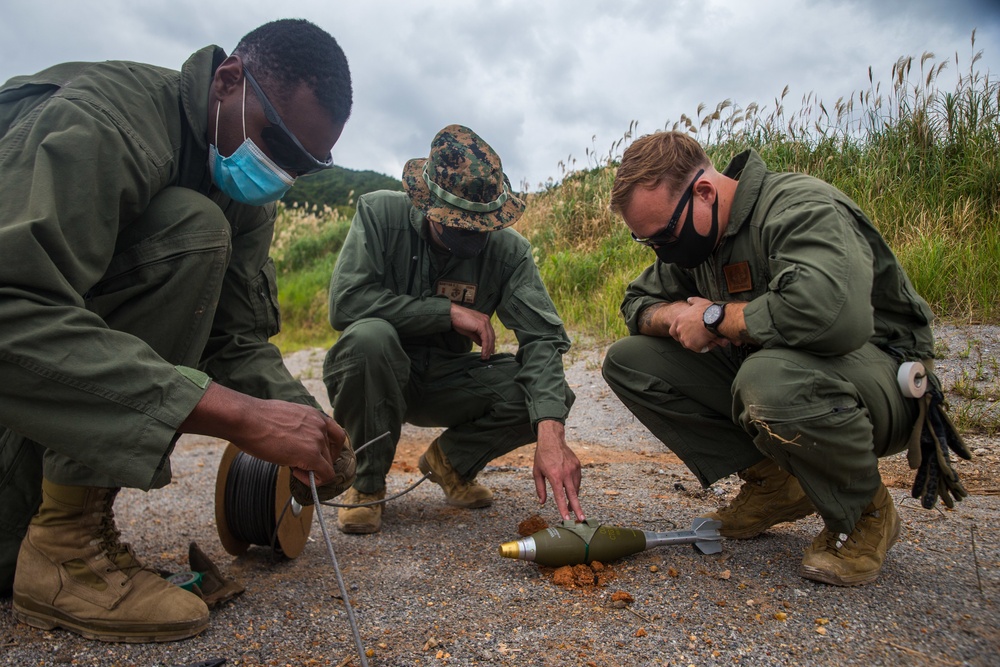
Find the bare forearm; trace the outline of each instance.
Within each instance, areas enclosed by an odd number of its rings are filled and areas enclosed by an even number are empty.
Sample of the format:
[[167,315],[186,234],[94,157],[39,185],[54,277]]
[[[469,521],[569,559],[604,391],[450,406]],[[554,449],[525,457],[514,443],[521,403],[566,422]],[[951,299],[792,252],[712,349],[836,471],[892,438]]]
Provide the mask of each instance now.
[[262,460],[291,467],[295,475],[302,481],[308,481],[307,471],[315,471],[319,485],[333,477],[332,462],[338,457],[346,439],[345,431],[330,417],[314,407],[285,401],[258,399],[224,387],[216,383],[210,383],[202,399],[181,425],[178,432],[206,435],[228,440],[243,451]]
[[640,314],[638,320],[639,332],[644,335],[665,337],[669,336],[670,327],[677,312],[687,307],[686,302],[661,302],[652,304],[644,309]]
[[229,440],[239,439],[239,432],[246,422],[245,416],[252,408],[251,404],[253,398],[222,386],[212,381],[201,400],[180,426],[177,432],[204,435]]

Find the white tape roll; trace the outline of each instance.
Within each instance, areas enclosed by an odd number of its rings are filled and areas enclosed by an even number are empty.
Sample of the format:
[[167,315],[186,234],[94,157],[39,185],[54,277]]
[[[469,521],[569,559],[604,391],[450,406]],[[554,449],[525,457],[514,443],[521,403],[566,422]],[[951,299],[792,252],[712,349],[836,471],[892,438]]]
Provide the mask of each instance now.
[[927,376],[924,366],[919,362],[906,362],[901,364],[897,373],[897,381],[904,396],[911,398],[920,398],[926,392]]

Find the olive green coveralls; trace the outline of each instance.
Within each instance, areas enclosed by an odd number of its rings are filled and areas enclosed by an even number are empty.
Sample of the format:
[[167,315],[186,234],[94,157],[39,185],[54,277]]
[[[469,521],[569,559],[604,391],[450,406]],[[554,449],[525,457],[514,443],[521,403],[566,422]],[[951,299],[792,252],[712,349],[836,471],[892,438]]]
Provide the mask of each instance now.
[[[895,377],[901,359],[931,359],[933,351],[930,309],[914,288],[880,234],[854,202],[830,185],[807,175],[769,172],[758,154],[749,150],[733,159],[724,174],[739,181],[727,230],[708,260],[691,271],[657,261],[628,286],[621,310],[631,336],[610,346],[603,367],[603,376],[625,405],[661,440],[679,456],[705,486],[769,457],[797,478],[831,531],[849,534],[881,483],[876,458],[903,451],[918,415],[916,401],[903,397]],[[763,349],[717,348],[703,355],[687,350],[671,338],[639,335],[638,318],[653,303],[683,300],[696,295],[718,302],[745,301],[746,330]]]
[[[344,332],[325,358],[324,377],[335,416],[357,446],[385,433],[391,434],[359,453],[355,489],[368,494],[383,489],[403,423],[447,428],[438,444],[459,475],[470,480],[494,458],[535,440],[537,422],[551,418],[564,423],[575,397],[565,381],[562,357],[571,344],[533,261],[529,242],[511,228],[490,232],[485,250],[475,258],[461,260],[435,249],[427,234],[424,216],[404,193],[381,191],[362,196],[332,276],[330,290],[330,320],[334,329]],[[483,362],[470,339],[452,330],[450,315],[451,302],[496,317],[518,337],[517,355],[500,353]]]
[[212,73],[226,55],[219,47],[207,47],[192,55],[180,72],[129,62],[65,63],[31,76],[13,78],[0,88],[0,382],[0,593],[10,590],[20,541],[40,501],[41,475],[61,484],[152,489],[170,482],[169,458],[180,426],[204,394],[210,377],[249,395],[318,405],[305,388],[291,377],[268,338],[279,328],[274,269],[268,257],[275,207],[253,207],[234,202],[212,187],[207,165],[208,94]]

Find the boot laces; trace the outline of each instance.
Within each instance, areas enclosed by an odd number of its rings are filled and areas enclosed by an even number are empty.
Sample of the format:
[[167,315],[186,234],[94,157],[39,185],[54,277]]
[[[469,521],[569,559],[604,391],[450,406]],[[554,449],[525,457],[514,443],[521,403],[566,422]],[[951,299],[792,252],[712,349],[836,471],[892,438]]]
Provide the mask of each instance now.
[[113,504],[118,490],[111,490],[104,502],[100,516],[100,524],[98,530],[98,538],[100,547],[110,560],[125,574],[126,578],[130,578],[138,571],[142,569],[142,564],[134,557],[128,544],[120,542],[121,534],[116,525],[114,518]]
[[730,503],[719,510],[721,512],[730,512],[735,511],[750,500],[754,495],[763,490],[765,483],[765,479],[746,479],[741,486],[737,494]]
[[824,549],[840,557],[847,558],[855,557],[865,552],[873,550],[873,545],[866,544],[865,534],[871,532],[866,524],[868,517],[879,519],[882,513],[878,510],[863,514],[850,534],[842,533],[835,533],[824,528],[823,535],[825,543]]

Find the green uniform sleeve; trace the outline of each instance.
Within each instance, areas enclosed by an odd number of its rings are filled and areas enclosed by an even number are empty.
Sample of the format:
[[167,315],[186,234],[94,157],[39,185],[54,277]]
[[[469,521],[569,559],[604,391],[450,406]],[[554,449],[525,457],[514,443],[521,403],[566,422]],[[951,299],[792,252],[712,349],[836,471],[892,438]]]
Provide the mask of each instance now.
[[[249,220],[241,222],[237,233],[232,240],[232,256],[225,275],[210,337],[204,353],[201,368],[217,382],[242,393],[265,399],[277,399],[319,407],[317,401],[299,381],[293,378],[283,362],[280,351],[268,339],[280,331],[280,313],[277,295],[277,278],[274,263],[268,256],[273,233],[275,206],[250,207],[229,201],[228,208],[238,207]],[[237,216],[232,210],[226,210],[227,217]]]
[[164,456],[169,452],[177,429],[203,395],[205,389],[183,375],[134,336],[109,329],[101,318],[85,309],[83,294],[101,278],[112,256],[120,220],[138,215],[169,178],[169,147],[144,140],[97,101],[58,96],[43,102],[8,129],[0,109],[0,188],[0,248],[4,254],[0,266],[0,424],[135,487],[148,488]]
[[544,419],[555,419],[564,422],[569,411],[566,405],[566,384],[562,357],[570,347],[570,342],[557,311],[548,294],[531,254],[530,245],[524,243],[524,250],[510,278],[504,286],[501,302],[496,312],[501,322],[516,335],[519,344],[516,356],[521,368],[516,379],[524,388],[529,415],[533,425]]
[[639,335],[639,317],[644,309],[656,303],[680,301],[699,294],[694,281],[688,272],[676,266],[656,261],[627,286],[620,311],[630,335]]
[[[364,197],[359,200],[357,211],[332,275],[329,294],[330,323],[335,330],[341,331],[355,321],[369,317],[378,317],[392,324],[402,338],[447,332],[451,329],[450,300],[427,291],[416,296],[408,293],[410,267],[400,272],[385,259],[401,250],[391,246],[391,224],[409,226],[410,206],[399,203],[406,198],[375,198],[374,203]],[[408,257],[397,263],[407,266]]]
[[793,347],[821,355],[841,355],[860,348],[873,336],[874,321],[871,297],[873,283],[872,252],[846,209],[832,200],[800,203],[770,214],[761,230],[763,246],[767,251],[771,280],[765,294],[749,302],[744,312],[748,335],[766,347]]

